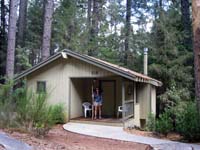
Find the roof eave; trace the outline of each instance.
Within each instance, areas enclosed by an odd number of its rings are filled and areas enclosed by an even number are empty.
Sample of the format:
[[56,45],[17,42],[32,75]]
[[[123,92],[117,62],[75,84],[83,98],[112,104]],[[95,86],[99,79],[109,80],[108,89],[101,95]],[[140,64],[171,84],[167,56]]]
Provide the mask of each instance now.
[[144,79],[141,77],[136,76],[131,74],[130,76],[130,74],[126,72],[111,66],[105,64],[101,62],[95,61],[97,60],[92,59],[89,57],[82,55],[79,54],[71,51],[67,49],[62,50],[64,51],[69,55],[76,58],[97,66],[106,70],[119,75],[131,80],[138,82],[142,82],[151,84],[155,86],[162,86],[162,82],[159,81],[154,79],[148,80],[149,79]]
[[[124,71],[112,66],[110,66],[104,63],[91,58],[87,56],[76,53],[71,51],[67,49],[64,49],[63,51],[59,52],[56,54],[50,57],[44,61],[41,62],[29,69],[21,73],[14,78],[15,81],[20,79],[35,71],[40,68],[53,61],[60,57],[61,57],[65,58],[68,55],[83,61],[94,65],[111,72],[115,74],[119,75],[128,79],[138,82],[142,82],[151,84],[155,86],[162,86],[162,82],[159,81],[152,78],[146,79],[129,73],[125,71]],[[66,54],[67,55],[64,55],[64,51]]]
[[29,69],[19,74],[14,77],[14,81],[16,81],[24,77],[38,69],[55,60],[60,57],[61,57],[61,52],[60,52],[56,54],[41,62]]

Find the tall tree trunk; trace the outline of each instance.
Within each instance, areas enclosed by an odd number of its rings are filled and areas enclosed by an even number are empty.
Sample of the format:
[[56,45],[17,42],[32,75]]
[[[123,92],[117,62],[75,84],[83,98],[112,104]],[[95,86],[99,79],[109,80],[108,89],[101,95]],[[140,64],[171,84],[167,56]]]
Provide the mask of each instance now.
[[195,93],[197,105],[197,108],[200,114],[200,0],[193,0],[192,3],[192,8],[193,24],[193,44],[194,60],[194,64],[195,80]]
[[[92,4],[92,0],[88,0],[87,6],[88,4],[87,13],[87,24],[88,34],[87,45],[90,45],[91,37],[91,12]],[[89,48],[88,51],[88,55],[90,51],[90,50]]]
[[97,43],[98,27],[98,21],[99,23],[98,16],[99,16],[98,13],[98,0],[93,0],[93,4],[92,19],[91,29],[90,32],[91,32],[90,35],[91,36],[90,39],[90,48],[88,52],[88,55],[93,56],[95,56],[97,53],[97,47],[98,49],[97,44],[99,43]]
[[18,0],[10,0],[10,7],[9,5],[10,9],[9,19],[8,36],[8,41],[7,52],[6,69],[6,74],[8,78],[9,79],[13,79],[14,73],[14,68],[15,52],[15,47],[16,31],[17,14]]
[[[22,49],[25,45],[25,38],[26,24],[27,8],[27,2],[29,1],[25,0],[20,0],[19,12],[18,27],[17,42],[17,46],[20,46]],[[20,64],[20,59],[19,57],[15,57],[15,73],[19,73],[21,72],[23,68],[21,62]],[[16,56],[22,55],[21,54],[20,55],[21,51],[16,51]]]
[[88,28],[90,31],[91,21],[91,10],[92,4],[92,0],[88,0],[88,4],[87,15],[87,22]]
[[24,38],[26,27],[26,23],[27,7],[27,2],[29,1],[25,0],[20,0],[20,4],[19,15],[19,20],[18,35],[18,43],[16,43],[22,47],[24,47]]
[[[5,37],[6,31],[5,32],[6,26],[6,24],[5,13],[6,15],[5,10],[5,0],[1,0],[1,28],[0,26],[1,33],[1,37]],[[2,38],[1,40],[3,40]]]
[[0,34],[0,76],[4,76],[5,74],[5,66],[6,50],[6,38],[7,40],[6,33],[6,20],[5,18],[6,14],[5,9],[6,11],[5,5],[5,1],[3,0],[1,0],[1,19]]
[[42,60],[43,60],[47,59],[50,55],[50,45],[51,37],[52,23],[53,7],[54,3],[53,5],[53,0],[45,0],[45,7],[44,20],[43,33],[42,48]]
[[129,48],[129,44],[130,32],[131,22],[130,24],[131,12],[131,8],[132,0],[127,0],[126,3],[126,17],[125,32],[125,49],[124,60],[124,64],[127,65],[128,63]]
[[92,28],[93,32],[92,33],[95,38],[96,38],[96,37],[98,33],[98,26],[99,20],[98,15],[99,17],[99,12],[98,5],[99,7],[98,3],[99,4],[98,0],[93,0],[93,13],[92,24]]
[[183,41],[186,48],[187,48],[191,49],[192,41],[191,30],[191,26],[190,11],[190,7],[189,0],[181,0],[181,4],[182,20],[184,28],[184,31],[186,36],[184,37],[184,41]]

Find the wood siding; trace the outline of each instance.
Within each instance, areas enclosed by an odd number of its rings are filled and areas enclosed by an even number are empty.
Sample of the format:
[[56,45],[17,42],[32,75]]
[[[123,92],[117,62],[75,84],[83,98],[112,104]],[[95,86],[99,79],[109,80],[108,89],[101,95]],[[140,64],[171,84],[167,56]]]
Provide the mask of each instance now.
[[95,78],[102,77],[106,77],[113,76],[113,73],[107,71],[90,64],[84,62],[74,58],[70,58],[66,59],[60,58],[39,69],[33,73],[27,76],[27,85],[28,89],[33,91],[36,92],[37,82],[38,81],[46,81],[47,91],[49,95],[48,97],[48,101],[51,105],[52,104],[62,103],[65,107],[68,118],[66,119],[70,119],[69,118],[70,113],[69,108],[71,96],[70,89],[71,82],[70,78],[92,78],[97,77]]
[[[43,67],[32,73],[27,76],[27,86],[29,90],[31,89],[36,92],[37,81],[46,81],[47,91],[49,93],[48,100],[50,104],[54,104],[61,103],[65,106],[65,110],[67,114],[67,121],[71,118],[78,117],[82,114],[82,102],[87,101],[91,102],[91,86],[93,78],[97,78],[104,81],[115,81],[116,87],[115,92],[116,90],[115,113],[116,115],[117,113],[118,106],[122,105],[122,81],[125,81],[125,86],[124,101],[134,100],[133,112],[134,110],[134,118],[128,121],[133,123],[134,125],[139,126],[141,125],[141,119],[146,120],[148,115],[150,111],[154,113],[156,110],[156,91],[155,86],[149,84],[143,83],[134,82],[123,78],[112,73],[87,63],[71,57],[69,57],[66,59],[60,58],[55,60],[44,67]],[[133,87],[131,94],[127,94],[129,86]],[[141,84],[137,90],[137,84]],[[135,102],[137,98],[138,103]]]

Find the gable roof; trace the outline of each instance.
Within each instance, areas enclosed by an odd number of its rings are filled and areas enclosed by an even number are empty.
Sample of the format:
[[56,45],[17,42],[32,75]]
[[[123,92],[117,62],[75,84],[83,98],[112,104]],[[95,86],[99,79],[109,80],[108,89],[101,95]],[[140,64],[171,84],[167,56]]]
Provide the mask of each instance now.
[[162,82],[159,81],[150,77],[139,73],[123,67],[107,62],[93,57],[87,55],[83,55],[66,49],[62,51],[55,54],[56,55],[51,56],[47,59],[41,62],[29,69],[21,73],[14,78],[16,80],[20,79],[28,75],[42,67],[57,59],[61,57],[66,58],[64,57],[70,56],[77,59],[81,60],[90,64],[92,64],[100,68],[104,69],[113,73],[121,76],[128,79],[138,82],[142,82],[151,84],[155,86],[162,86]]

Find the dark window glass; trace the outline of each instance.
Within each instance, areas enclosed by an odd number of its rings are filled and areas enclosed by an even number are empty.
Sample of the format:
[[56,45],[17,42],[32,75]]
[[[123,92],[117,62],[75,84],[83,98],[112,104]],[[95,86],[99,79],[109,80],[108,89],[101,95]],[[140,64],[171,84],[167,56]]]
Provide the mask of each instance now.
[[37,91],[38,93],[45,92],[46,92],[46,81],[38,81],[37,84]]

